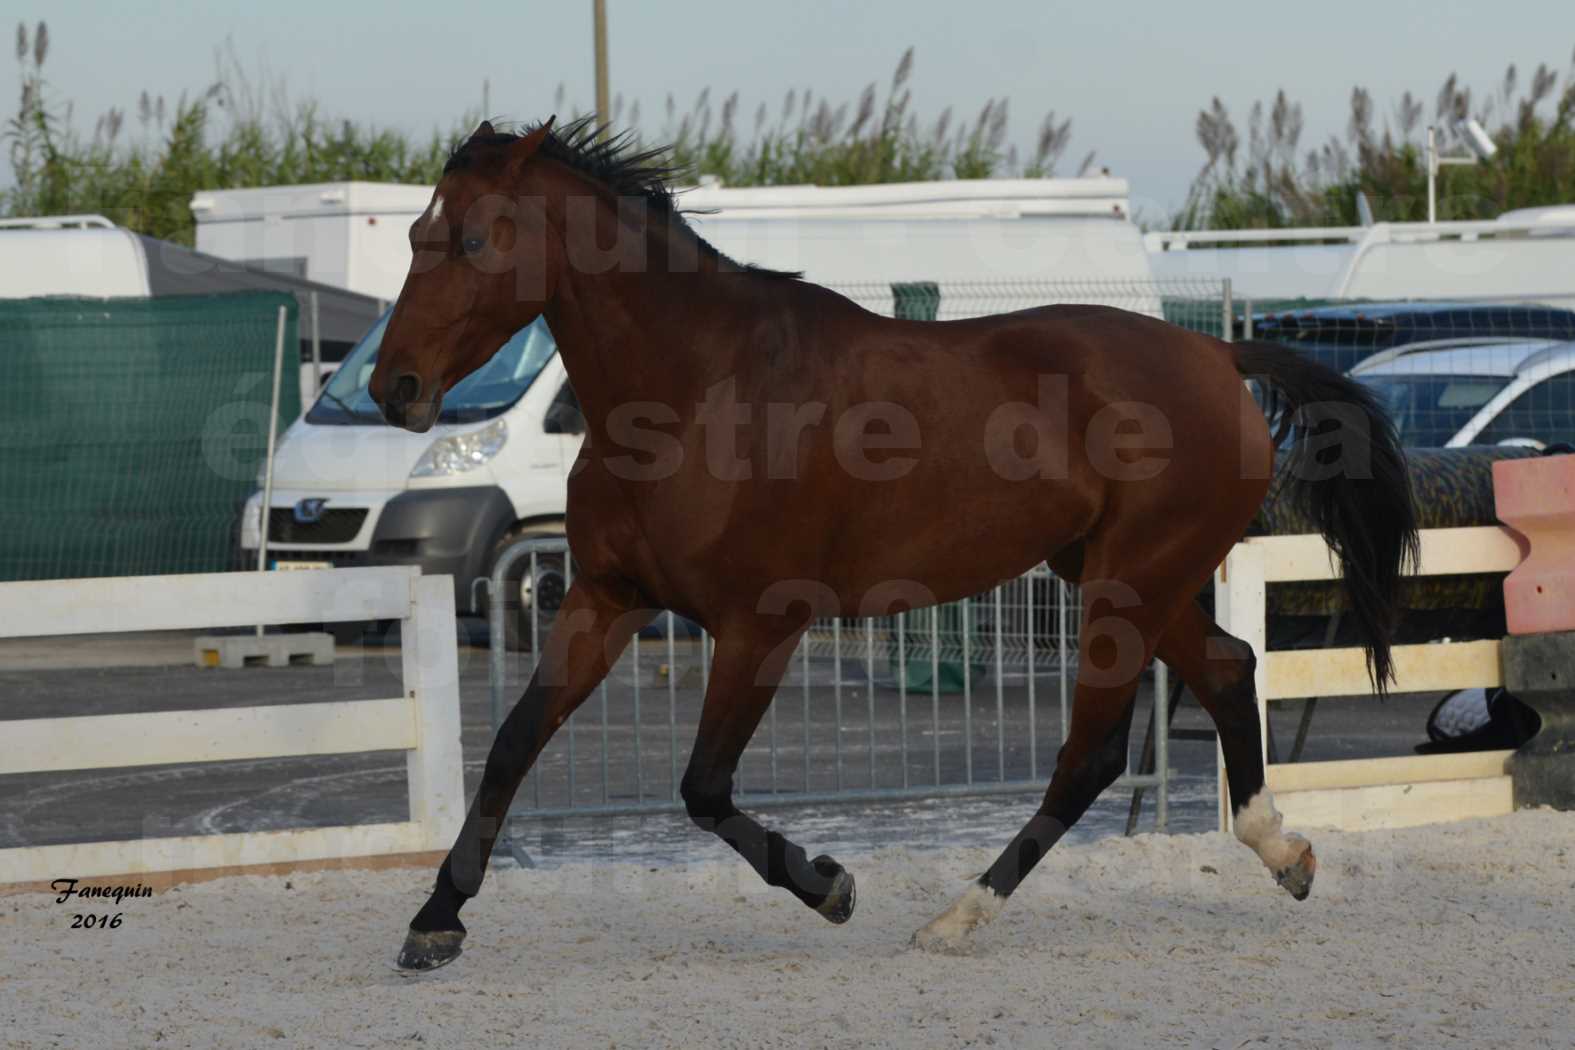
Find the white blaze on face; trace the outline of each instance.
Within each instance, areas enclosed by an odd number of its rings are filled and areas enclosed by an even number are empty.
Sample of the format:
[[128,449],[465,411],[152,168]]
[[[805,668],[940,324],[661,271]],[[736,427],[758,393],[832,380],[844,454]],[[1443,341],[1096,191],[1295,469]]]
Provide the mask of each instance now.
[[1266,787],[1260,789],[1234,817],[1234,830],[1237,838],[1255,851],[1270,870],[1277,873],[1296,863],[1308,847],[1308,843],[1301,836],[1282,832],[1282,817],[1274,805],[1272,794]]
[[435,193],[432,201],[427,210],[422,217],[426,239],[431,240],[443,239],[444,230],[440,227],[444,206],[444,201],[440,194]]

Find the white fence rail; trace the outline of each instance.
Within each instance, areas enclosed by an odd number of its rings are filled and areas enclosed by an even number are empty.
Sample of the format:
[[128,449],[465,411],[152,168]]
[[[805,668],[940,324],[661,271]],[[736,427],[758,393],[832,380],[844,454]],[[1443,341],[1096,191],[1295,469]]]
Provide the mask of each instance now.
[[386,699],[220,709],[0,721],[0,775],[392,750],[408,751],[409,819],[404,822],[259,832],[20,847],[0,850],[0,884],[7,883],[408,853],[446,848],[457,833],[464,811],[453,590],[448,576],[421,577],[413,567],[328,569],[309,573],[237,573],[0,583],[0,638],[376,619],[401,620],[404,696]]
[[[1513,807],[1510,777],[1505,772],[1506,750],[1462,754],[1266,764],[1266,782],[1289,827],[1330,827],[1353,830],[1398,827],[1511,812]],[[1358,647],[1267,652],[1265,591],[1269,583],[1336,580],[1339,575],[1327,546],[1319,536],[1254,537],[1236,545],[1216,574],[1216,615],[1222,629],[1251,644],[1258,656],[1255,675],[1264,759],[1267,763],[1268,703],[1312,697],[1364,697],[1371,691],[1363,652]],[[1441,691],[1502,684],[1497,640],[1396,646],[1394,693]],[[1490,526],[1424,530],[1418,576],[1509,572],[1524,556],[1513,534],[1503,527]],[[1220,824],[1228,829],[1230,819],[1223,774],[1220,779]]]

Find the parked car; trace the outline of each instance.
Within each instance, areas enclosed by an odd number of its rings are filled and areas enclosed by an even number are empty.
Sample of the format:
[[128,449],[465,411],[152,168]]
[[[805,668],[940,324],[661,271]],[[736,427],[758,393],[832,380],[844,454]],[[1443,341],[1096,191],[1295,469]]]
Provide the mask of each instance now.
[[[1434,347],[1532,339],[1575,340],[1575,311],[1529,303],[1411,302],[1372,302],[1253,313],[1252,337],[1294,347],[1343,372],[1348,371],[1375,354],[1399,347]],[[1245,326],[1237,321],[1236,338],[1245,337]]]
[[1399,347],[1366,359],[1351,374],[1377,393],[1393,417],[1406,447],[1456,447],[1473,444],[1508,444],[1542,448],[1561,443],[1575,443],[1575,341],[1525,340],[1424,349],[1417,346]]

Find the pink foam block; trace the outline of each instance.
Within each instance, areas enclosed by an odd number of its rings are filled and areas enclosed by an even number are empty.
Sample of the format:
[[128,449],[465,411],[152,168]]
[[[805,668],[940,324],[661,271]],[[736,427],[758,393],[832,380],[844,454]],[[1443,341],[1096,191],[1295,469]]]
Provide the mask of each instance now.
[[1508,632],[1517,635],[1575,630],[1575,455],[1559,455],[1530,459],[1502,460],[1492,463],[1497,517],[1521,535],[1530,552],[1503,582]]

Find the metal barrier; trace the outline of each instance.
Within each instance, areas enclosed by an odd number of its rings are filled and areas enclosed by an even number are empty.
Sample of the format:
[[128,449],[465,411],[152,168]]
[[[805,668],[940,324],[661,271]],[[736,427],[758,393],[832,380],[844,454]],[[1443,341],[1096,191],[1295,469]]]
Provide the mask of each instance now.
[[[802,639],[769,711],[742,758],[735,779],[739,804],[753,807],[831,801],[875,801],[1042,791],[1053,765],[1051,743],[1064,739],[1076,677],[1078,590],[1041,567],[974,599],[888,617],[817,621]],[[516,809],[541,817],[683,811],[678,789],[707,682],[712,639],[665,612],[631,644],[594,695],[575,713],[543,752],[516,801]],[[498,558],[490,582],[491,722],[495,733],[531,671],[545,635],[538,616],[531,615],[531,652],[509,653],[504,617],[516,613],[504,588],[521,559],[529,559],[525,578],[535,580],[546,564],[572,578],[573,566],[563,539],[534,538],[512,545]],[[1156,791],[1156,829],[1166,827],[1169,783],[1167,705],[1157,702],[1155,773],[1122,777],[1116,789],[1143,787]],[[1154,695],[1167,694],[1167,670],[1155,663]],[[1046,699],[1055,705],[1057,718],[1043,717]]]

